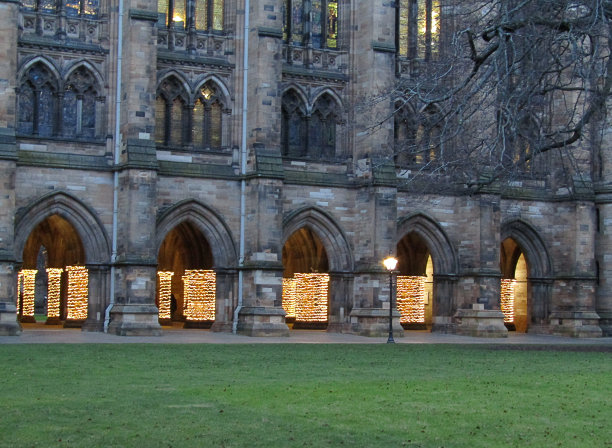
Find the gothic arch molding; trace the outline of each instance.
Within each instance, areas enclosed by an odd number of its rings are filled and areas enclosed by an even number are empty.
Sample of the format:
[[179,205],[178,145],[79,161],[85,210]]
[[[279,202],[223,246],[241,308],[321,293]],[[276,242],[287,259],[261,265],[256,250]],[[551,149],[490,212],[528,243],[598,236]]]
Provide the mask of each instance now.
[[529,276],[532,278],[546,278],[552,276],[553,272],[551,259],[547,249],[544,243],[537,232],[531,225],[524,221],[519,219],[514,219],[502,223],[501,230],[501,242],[510,237],[517,243],[524,254],[529,266]]
[[283,223],[283,245],[293,233],[304,227],[308,228],[314,232],[321,240],[327,250],[328,259],[330,272],[351,272],[353,269],[353,260],[351,248],[344,233],[331,216],[324,211],[314,207],[306,207],[294,211],[285,216]]
[[431,254],[434,267],[434,271],[436,275],[451,275],[457,273],[457,258],[454,250],[449,238],[439,225],[433,219],[422,213],[418,213],[403,218],[399,220],[397,228],[397,234],[399,239],[411,232],[413,232],[420,236],[426,243]]
[[230,231],[218,214],[208,207],[194,200],[186,200],[178,203],[163,212],[157,219],[157,236],[156,247],[158,252],[167,234],[178,225],[185,222],[189,222],[202,232],[209,244],[211,249],[214,261],[214,269],[225,269],[234,268],[237,264],[237,256],[235,246]]
[[85,253],[85,263],[89,265],[110,263],[110,245],[109,240],[102,224],[93,211],[79,200],[63,192],[54,192],[37,199],[18,214],[15,220],[15,251],[17,262],[22,262],[24,247],[29,236],[39,223],[53,215],[57,215],[63,218],[72,225],[82,241]]

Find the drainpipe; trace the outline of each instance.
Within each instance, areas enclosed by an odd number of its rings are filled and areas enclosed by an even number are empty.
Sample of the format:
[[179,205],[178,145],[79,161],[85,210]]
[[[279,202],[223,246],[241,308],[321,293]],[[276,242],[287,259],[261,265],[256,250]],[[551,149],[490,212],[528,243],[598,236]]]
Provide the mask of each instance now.
[[117,25],[117,60],[116,83],[115,117],[114,141],[113,200],[112,237],[110,292],[110,300],[105,312],[104,331],[107,334],[110,321],[110,311],[114,305],[115,301],[115,264],[117,256],[118,224],[118,202],[119,180],[117,168],[120,162],[120,146],[121,142],[120,127],[121,97],[122,61],[122,55],[123,33],[122,28],[124,4],[123,0],[119,0],[118,9],[119,11]]
[[243,71],[242,106],[242,129],[240,154],[241,158],[240,167],[241,182],[240,189],[240,224],[239,247],[238,295],[238,303],[234,311],[232,330],[235,335],[237,332],[239,313],[243,306],[244,281],[243,276],[243,270],[245,258],[245,237],[246,193],[247,146],[247,99],[248,77],[248,66],[249,62],[248,55],[249,48],[250,0],[245,0],[245,7],[243,49]]

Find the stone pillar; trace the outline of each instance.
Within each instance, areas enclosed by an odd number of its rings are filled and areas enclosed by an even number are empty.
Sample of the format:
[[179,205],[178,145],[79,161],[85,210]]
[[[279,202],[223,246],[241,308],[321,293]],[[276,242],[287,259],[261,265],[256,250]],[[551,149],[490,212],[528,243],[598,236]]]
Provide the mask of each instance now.
[[22,329],[17,321],[16,306],[16,284],[14,242],[15,193],[16,148],[15,130],[16,120],[15,106],[16,102],[15,87],[17,68],[17,28],[19,6],[18,2],[0,0],[0,62],[0,129],[0,278],[0,335],[18,335]]
[[117,253],[114,262],[114,304],[110,312],[109,333],[120,335],[161,335],[161,327],[158,321],[158,311],[155,305],[157,255],[155,245],[157,202],[157,160],[154,140],[156,84],[157,31],[155,26],[157,19],[157,3],[152,0],[143,1],[129,0],[124,4],[123,29],[123,59],[121,85],[113,88],[121,88],[120,135],[115,137],[121,141],[121,159],[117,167],[119,184],[118,199]]
[[479,202],[478,239],[478,256],[477,264],[474,268],[474,278],[476,297],[467,298],[471,302],[455,313],[456,333],[465,335],[489,337],[507,337],[508,331],[503,322],[504,318],[500,308],[500,283],[501,275],[499,266],[500,260],[500,195],[486,192],[477,197]]
[[327,329],[328,332],[334,332],[343,333],[350,332],[350,314],[352,310],[351,292],[353,287],[353,274],[341,272],[330,272],[330,281],[329,285],[330,295],[329,302],[330,306],[329,313],[329,321]]
[[216,270],[216,303],[215,322],[211,325],[211,330],[217,332],[231,332],[232,328],[233,311],[236,305],[237,275],[235,270]]
[[571,266],[566,266],[570,274],[556,280],[554,284],[556,300],[551,310],[549,329],[554,334],[576,337],[599,337],[603,334],[599,324],[600,317],[596,312],[596,286],[594,229],[596,229],[595,212],[592,203],[584,201],[577,201],[575,205],[575,227],[572,232],[574,246],[573,255],[574,261]]
[[88,312],[88,316],[82,326],[82,331],[103,331],[106,307],[108,306],[109,294],[110,271],[108,265],[87,265],[89,277]]
[[[247,124],[247,144],[249,163],[245,188],[246,204],[245,235],[245,256],[240,267],[243,281],[243,302],[238,314],[237,331],[248,336],[288,336],[289,329],[285,322],[285,313],[282,307],[282,215],[283,211],[281,194],[284,179],[280,146],[281,116],[281,99],[276,81],[282,79],[282,0],[251,0],[249,13],[250,27],[248,53],[249,59],[247,93],[248,103]],[[236,71],[237,99],[242,99],[244,43],[237,39],[237,64]],[[237,29],[244,25],[244,16],[239,15]],[[242,114],[242,102],[238,101],[238,112]]]

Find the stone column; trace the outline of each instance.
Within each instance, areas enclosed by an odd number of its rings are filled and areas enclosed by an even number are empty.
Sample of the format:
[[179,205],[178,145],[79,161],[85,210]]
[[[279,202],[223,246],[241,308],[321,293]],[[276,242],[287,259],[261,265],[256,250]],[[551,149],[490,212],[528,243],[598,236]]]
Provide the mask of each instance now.
[[2,194],[0,194],[0,335],[17,335],[22,331],[16,317],[16,282],[14,244],[15,188],[16,154],[16,146],[15,131],[16,119],[15,106],[16,102],[15,87],[17,68],[17,42],[19,1],[0,1],[0,62],[0,129],[0,183]]
[[500,195],[493,193],[482,193],[478,198],[478,209],[479,213],[478,228],[478,255],[477,266],[474,266],[474,278],[476,297],[466,298],[469,302],[455,313],[456,333],[472,336],[495,337],[506,337],[508,332],[504,324],[504,317],[500,307],[500,283],[501,275],[499,267],[500,259]]
[[121,88],[120,135],[115,137],[121,141],[121,159],[117,167],[119,184],[118,195],[117,253],[114,262],[114,283],[115,291],[114,304],[110,312],[109,333],[120,335],[161,335],[161,327],[158,321],[158,312],[155,302],[157,257],[155,245],[157,202],[157,160],[154,140],[156,84],[157,31],[155,26],[157,19],[157,3],[152,0],[143,1],[129,0],[124,4],[123,29],[123,53],[121,85],[113,88]]

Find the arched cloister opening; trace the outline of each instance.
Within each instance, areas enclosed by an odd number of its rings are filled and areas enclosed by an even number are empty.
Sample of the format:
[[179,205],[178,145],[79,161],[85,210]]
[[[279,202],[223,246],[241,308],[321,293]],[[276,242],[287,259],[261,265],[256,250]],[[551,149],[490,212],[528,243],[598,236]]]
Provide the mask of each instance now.
[[283,295],[282,299],[283,307],[286,313],[286,322],[294,328],[326,328],[328,323],[329,295],[329,264],[326,250],[321,240],[310,228],[302,227],[290,236],[283,247],[282,256],[284,269],[283,280]]
[[424,239],[415,232],[410,232],[401,239],[397,246],[398,267],[397,284],[397,308],[401,315],[400,322],[405,329],[422,329],[431,328],[433,316],[433,276],[434,272],[431,254]]
[[[454,296],[457,268],[457,259],[449,238],[438,224],[431,218],[421,213],[416,213],[399,220],[397,233],[400,238],[397,245],[397,251],[399,275],[398,288],[398,307],[402,317],[400,321],[406,329],[430,329],[434,331],[447,331],[452,325],[452,320],[456,310]],[[402,295],[405,299],[405,310],[402,312],[400,303]]]
[[186,221],[179,224],[170,231],[164,239],[159,250],[158,259],[158,288],[156,303],[159,309],[160,324],[169,324],[176,322],[185,322],[186,327],[210,328],[215,319],[216,297],[216,276],[213,270],[214,262],[211,248],[206,238],[199,229],[190,222]]
[[504,313],[506,326],[510,329],[519,332],[536,332],[545,331],[542,327],[548,326],[549,317],[549,306],[552,289],[552,264],[545,246],[535,229],[525,222],[518,220],[503,223],[501,233],[500,270],[502,275],[501,288],[500,307]]
[[73,225],[61,216],[55,214],[46,218],[34,227],[25,242],[23,249],[23,263],[18,275],[18,288],[17,305],[20,322],[31,323],[43,321],[48,324],[63,324],[67,326],[81,326],[88,316],[88,291],[89,279],[88,270],[85,266],[85,251],[82,241]]
[[[305,274],[304,278],[309,278],[313,289],[318,288],[318,303],[327,302],[327,312],[320,312],[320,323],[300,324],[297,315],[293,328],[325,328],[331,332],[350,331],[350,320],[349,316],[353,306],[352,296],[353,266],[352,252],[343,231],[337,224],[331,215],[315,207],[306,207],[291,212],[283,219],[283,239],[284,243],[282,256],[285,284],[290,283],[287,279],[295,278],[297,274]],[[287,286],[282,295],[286,296]]]
[[[160,321],[163,325],[184,321],[186,327],[210,328],[214,331],[228,331],[231,327],[232,312],[236,304],[236,275],[237,257],[235,247],[228,228],[215,211],[195,200],[184,200],[167,209],[158,217],[157,224],[158,268],[158,286],[157,301],[160,312]],[[175,306],[171,305],[174,294]]]

